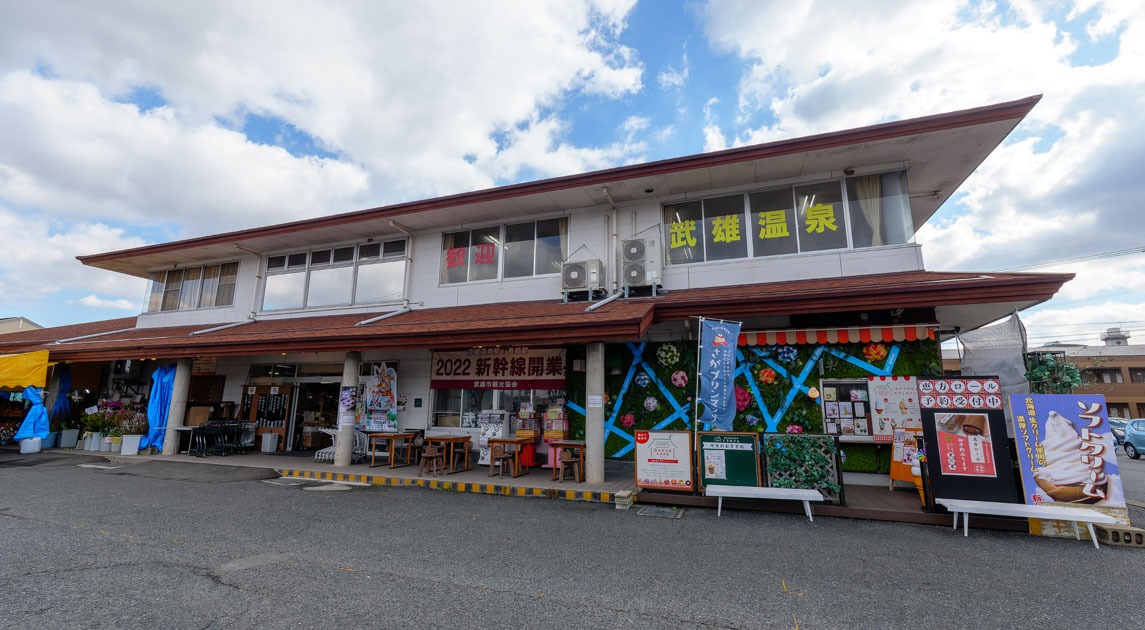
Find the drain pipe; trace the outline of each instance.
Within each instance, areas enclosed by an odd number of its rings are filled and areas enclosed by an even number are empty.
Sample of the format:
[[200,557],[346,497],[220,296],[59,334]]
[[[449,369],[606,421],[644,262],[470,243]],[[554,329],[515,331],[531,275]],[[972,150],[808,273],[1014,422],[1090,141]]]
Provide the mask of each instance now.
[[407,228],[390,218],[389,225],[407,237],[407,245],[405,250],[406,262],[403,284],[402,297],[406,299],[410,281],[410,277],[412,270],[412,257],[411,255],[413,236],[412,232]]
[[585,310],[585,312],[590,312],[615,300],[623,296],[623,294],[619,292],[616,292],[608,297],[598,302],[592,304],[588,306]]
[[366,325],[411,312],[412,308],[406,306],[398,310],[386,313],[376,317],[360,321],[353,324],[356,326],[361,326]]
[[612,257],[610,261],[612,270],[612,292],[619,295],[619,281],[620,275],[618,250],[619,246],[618,231],[617,232],[618,210],[616,204],[610,194],[608,187],[606,186],[601,188],[604,196],[609,202],[611,209],[611,214],[609,222],[611,229],[612,248],[611,246]]
[[253,312],[246,320],[238,321],[206,329],[193,331],[188,334],[191,336],[195,336],[233,328],[253,323],[256,321]]

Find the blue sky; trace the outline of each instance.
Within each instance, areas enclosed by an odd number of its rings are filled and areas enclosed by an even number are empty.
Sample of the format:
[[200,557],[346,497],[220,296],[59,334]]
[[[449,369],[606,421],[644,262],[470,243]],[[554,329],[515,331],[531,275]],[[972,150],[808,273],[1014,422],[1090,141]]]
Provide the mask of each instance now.
[[0,225],[14,244],[0,263],[0,317],[23,316],[48,326],[138,314],[145,282],[83,267],[76,256],[368,207],[961,109],[1041,94],[1044,98],[1022,125],[918,234],[928,269],[1066,271],[1079,274],[1053,301],[1023,314],[1035,345],[1053,339],[1094,343],[1102,329],[1118,325],[1144,337],[1145,227],[1136,204],[1145,196],[1141,168],[1145,136],[1138,114],[1145,106],[1145,10],[1136,2],[1047,2],[811,1],[807,2],[598,0],[383,3],[249,0],[137,4],[128,0],[59,0],[49,3],[5,3],[0,9]]

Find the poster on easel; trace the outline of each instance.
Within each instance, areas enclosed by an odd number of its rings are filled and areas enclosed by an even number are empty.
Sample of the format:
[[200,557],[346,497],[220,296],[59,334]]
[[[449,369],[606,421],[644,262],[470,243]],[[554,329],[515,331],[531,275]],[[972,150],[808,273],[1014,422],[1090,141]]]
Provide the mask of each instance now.
[[691,433],[686,431],[652,431],[636,430],[635,467],[636,486],[640,488],[691,492],[693,488]]
[[374,365],[371,376],[365,382],[363,397],[365,418],[365,422],[369,431],[396,431],[398,403],[397,392],[397,377],[394,369],[383,364]]
[[868,388],[870,396],[872,433],[877,441],[889,441],[892,445],[892,454],[889,479],[913,483],[915,478],[910,469],[915,464],[916,438],[922,431],[917,382],[913,376],[868,376]]
[[699,467],[699,480],[701,488],[713,484],[757,487],[761,485],[758,433],[750,432],[698,432],[697,455]]

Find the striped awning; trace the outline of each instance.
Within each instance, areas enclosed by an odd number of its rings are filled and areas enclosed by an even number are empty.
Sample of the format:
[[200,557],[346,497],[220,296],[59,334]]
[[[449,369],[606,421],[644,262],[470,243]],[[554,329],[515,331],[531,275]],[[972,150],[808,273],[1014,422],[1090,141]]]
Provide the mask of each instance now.
[[858,343],[904,341],[913,341],[927,339],[935,340],[935,329],[938,324],[917,324],[911,325],[876,326],[860,327],[808,329],[784,329],[746,332],[740,334],[737,344],[743,346],[778,345],[839,343]]

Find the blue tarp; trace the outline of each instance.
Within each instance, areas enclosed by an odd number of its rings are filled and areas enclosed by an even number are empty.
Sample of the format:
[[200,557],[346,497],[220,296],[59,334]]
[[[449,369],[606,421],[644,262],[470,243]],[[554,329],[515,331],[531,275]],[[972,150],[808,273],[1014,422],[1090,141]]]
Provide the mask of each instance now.
[[13,439],[18,441],[35,437],[46,439],[49,433],[49,420],[47,411],[43,404],[41,389],[34,387],[28,387],[23,390],[24,399],[31,401],[32,405],[19,429]]
[[58,392],[55,397],[51,413],[51,417],[62,421],[68,417],[70,413],[70,402],[68,396],[71,392],[72,388],[72,378],[70,372],[70,367],[66,364],[57,365],[59,376]]
[[161,451],[163,446],[176,369],[176,365],[165,365],[156,369],[152,377],[153,382],[148,405],[147,414],[149,429],[148,435],[142,437],[140,443],[140,449],[153,447]]

